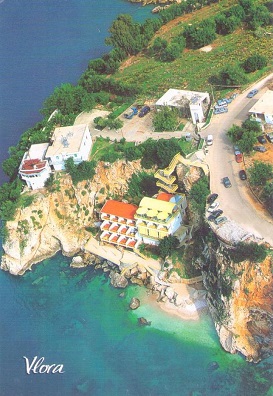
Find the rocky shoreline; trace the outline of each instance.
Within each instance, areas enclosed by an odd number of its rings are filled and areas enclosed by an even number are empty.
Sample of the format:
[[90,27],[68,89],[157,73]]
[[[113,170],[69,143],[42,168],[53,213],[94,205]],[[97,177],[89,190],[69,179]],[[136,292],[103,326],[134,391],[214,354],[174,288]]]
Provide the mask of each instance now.
[[[200,312],[207,308],[205,296],[205,291],[177,283],[171,284],[163,280],[158,279],[141,266],[136,265],[132,268],[121,268],[115,264],[91,253],[83,252],[73,258],[70,266],[76,268],[81,268],[89,266],[93,267],[95,271],[100,271],[109,276],[111,285],[116,288],[124,289],[130,284],[146,288],[148,295],[152,296],[151,301],[157,301],[159,307],[170,314],[179,316],[184,319],[198,320]],[[137,309],[141,303],[137,298],[131,300],[130,309]],[[142,318],[140,325],[149,325],[150,322],[145,323],[146,318]],[[125,293],[121,292],[120,296],[123,297]]]

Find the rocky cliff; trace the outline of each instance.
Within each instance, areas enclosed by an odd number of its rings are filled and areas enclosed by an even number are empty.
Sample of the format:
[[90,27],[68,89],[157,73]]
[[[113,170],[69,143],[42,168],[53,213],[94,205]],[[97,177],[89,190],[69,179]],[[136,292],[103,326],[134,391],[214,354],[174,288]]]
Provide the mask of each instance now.
[[221,344],[224,349],[231,353],[241,352],[248,361],[256,362],[273,354],[273,279],[272,275],[273,269],[273,261],[272,256],[268,256],[262,263],[254,263],[247,261],[242,262],[238,264],[233,262],[229,256],[229,252],[225,247],[220,246],[216,249],[210,245],[205,251],[204,257],[205,263],[203,267],[204,283],[208,293],[207,298],[211,314],[215,322],[216,329],[219,335]]
[[122,160],[108,166],[102,162],[98,164],[95,176],[92,181],[85,181],[73,186],[70,176],[59,173],[56,176],[55,188],[53,192],[49,192],[45,189],[37,191],[31,191],[24,193],[33,197],[33,201],[30,206],[18,209],[14,220],[6,223],[8,235],[3,245],[5,253],[2,259],[1,268],[15,275],[21,275],[32,265],[52,256],[60,250],[64,255],[71,256],[80,251],[90,237],[90,233],[84,227],[93,227],[95,219],[94,212],[107,197],[122,196],[126,192],[128,180],[134,172],[141,169],[139,160],[127,164]]
[[182,0],[129,0],[130,2],[135,3],[142,3],[144,6],[150,4],[166,4],[177,3],[181,3]]

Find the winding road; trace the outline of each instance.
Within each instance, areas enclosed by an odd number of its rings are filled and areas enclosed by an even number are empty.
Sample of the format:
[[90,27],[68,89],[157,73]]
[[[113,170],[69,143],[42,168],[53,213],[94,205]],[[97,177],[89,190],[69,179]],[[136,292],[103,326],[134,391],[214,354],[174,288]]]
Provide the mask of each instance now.
[[[212,192],[219,194],[218,200],[225,215],[247,231],[261,238],[273,246],[273,217],[266,213],[262,206],[253,198],[249,189],[246,181],[241,181],[239,177],[239,170],[243,168],[243,163],[236,163],[233,149],[233,145],[226,134],[229,128],[234,124],[241,125],[241,122],[247,118],[249,110],[262,95],[266,89],[265,84],[273,77],[273,73],[256,83],[240,95],[230,104],[228,113],[224,113],[213,117],[211,123],[208,128],[201,132],[202,137],[212,134],[214,138],[213,145],[209,147],[209,152],[206,157],[206,161],[210,168],[210,187]],[[232,184],[232,188],[225,188],[222,182],[222,177],[228,176]],[[260,90],[254,98],[250,99],[246,97],[249,91],[255,87]]]

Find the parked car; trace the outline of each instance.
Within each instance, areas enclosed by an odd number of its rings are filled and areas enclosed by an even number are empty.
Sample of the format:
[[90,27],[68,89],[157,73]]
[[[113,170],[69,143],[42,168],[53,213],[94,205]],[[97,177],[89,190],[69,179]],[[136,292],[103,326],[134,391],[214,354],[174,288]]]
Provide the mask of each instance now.
[[213,143],[213,136],[212,135],[208,135],[206,139],[206,144],[208,145],[212,145]]
[[132,107],[131,106],[130,111],[129,113],[125,113],[124,116],[126,119],[132,119],[134,115],[135,115],[139,112],[138,111],[136,107]]
[[234,152],[235,155],[241,152],[240,151],[240,150],[238,146],[235,145],[233,146]]
[[223,183],[226,188],[230,188],[232,185],[230,181],[229,177],[224,177],[223,179]]
[[223,98],[222,101],[227,103],[228,104],[232,102],[232,98]]
[[266,152],[267,151],[266,147],[262,146],[255,146],[254,145],[253,150],[260,152]]
[[247,97],[247,98],[251,98],[255,96],[258,92],[258,90],[256,89],[251,90],[248,94]]
[[220,216],[223,212],[223,210],[219,209],[214,211],[210,214],[215,218],[216,218]]
[[228,105],[228,101],[225,99],[220,99],[217,101],[217,105],[214,107],[219,106],[227,106]]
[[266,140],[264,135],[261,135],[257,137],[257,140],[260,141],[258,142],[262,144],[266,143]]
[[269,142],[273,143],[273,133],[269,133],[271,134],[266,134],[266,136]]
[[247,178],[247,176],[245,170],[240,170],[239,172],[239,176],[241,180],[246,180]]
[[207,198],[207,202],[208,204],[212,204],[218,197],[218,194],[214,193],[208,196],[210,197]]
[[140,116],[138,117],[143,117],[150,112],[150,107],[148,106],[144,106],[140,111],[138,115]]
[[227,221],[227,219],[224,215],[223,217],[219,217],[214,220],[214,223],[217,225],[221,224]]
[[237,163],[239,163],[243,161],[243,154],[241,153],[237,153],[236,155],[235,153],[235,158]]
[[210,206],[209,205],[208,212],[212,212],[216,209],[218,208],[219,204],[219,202],[215,201],[217,202],[213,202]]
[[217,107],[219,108],[215,108],[213,112],[214,114],[215,115],[224,113],[228,112],[228,108],[226,107]]

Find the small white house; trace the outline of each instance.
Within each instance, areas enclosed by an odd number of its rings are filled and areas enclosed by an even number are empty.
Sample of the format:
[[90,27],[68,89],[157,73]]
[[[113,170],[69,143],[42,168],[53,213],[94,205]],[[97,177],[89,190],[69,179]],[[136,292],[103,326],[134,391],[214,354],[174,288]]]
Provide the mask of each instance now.
[[49,145],[48,143],[42,143],[40,144],[35,144],[31,146],[29,150],[25,153],[20,165],[19,170],[19,174],[22,179],[26,181],[28,187],[34,190],[36,189],[43,188],[45,182],[50,175],[51,169],[48,162],[45,158],[45,154],[47,149]]
[[269,90],[267,90],[248,112],[255,117],[258,121],[261,120],[269,124],[273,124],[273,91]]
[[62,127],[56,127],[52,135],[51,142],[46,153],[46,157],[49,161],[49,164],[56,170],[65,170],[65,162],[68,158],[73,157],[75,164],[79,164],[83,161],[88,160],[92,145],[92,140],[88,125],[84,124]]
[[206,121],[205,120],[205,116],[209,106],[210,102],[210,98],[207,92],[203,93],[201,92],[181,90],[173,89],[169,89],[155,104],[156,108],[160,110],[161,107],[166,106],[172,108],[176,108],[182,116],[187,117],[191,117],[194,124]]

